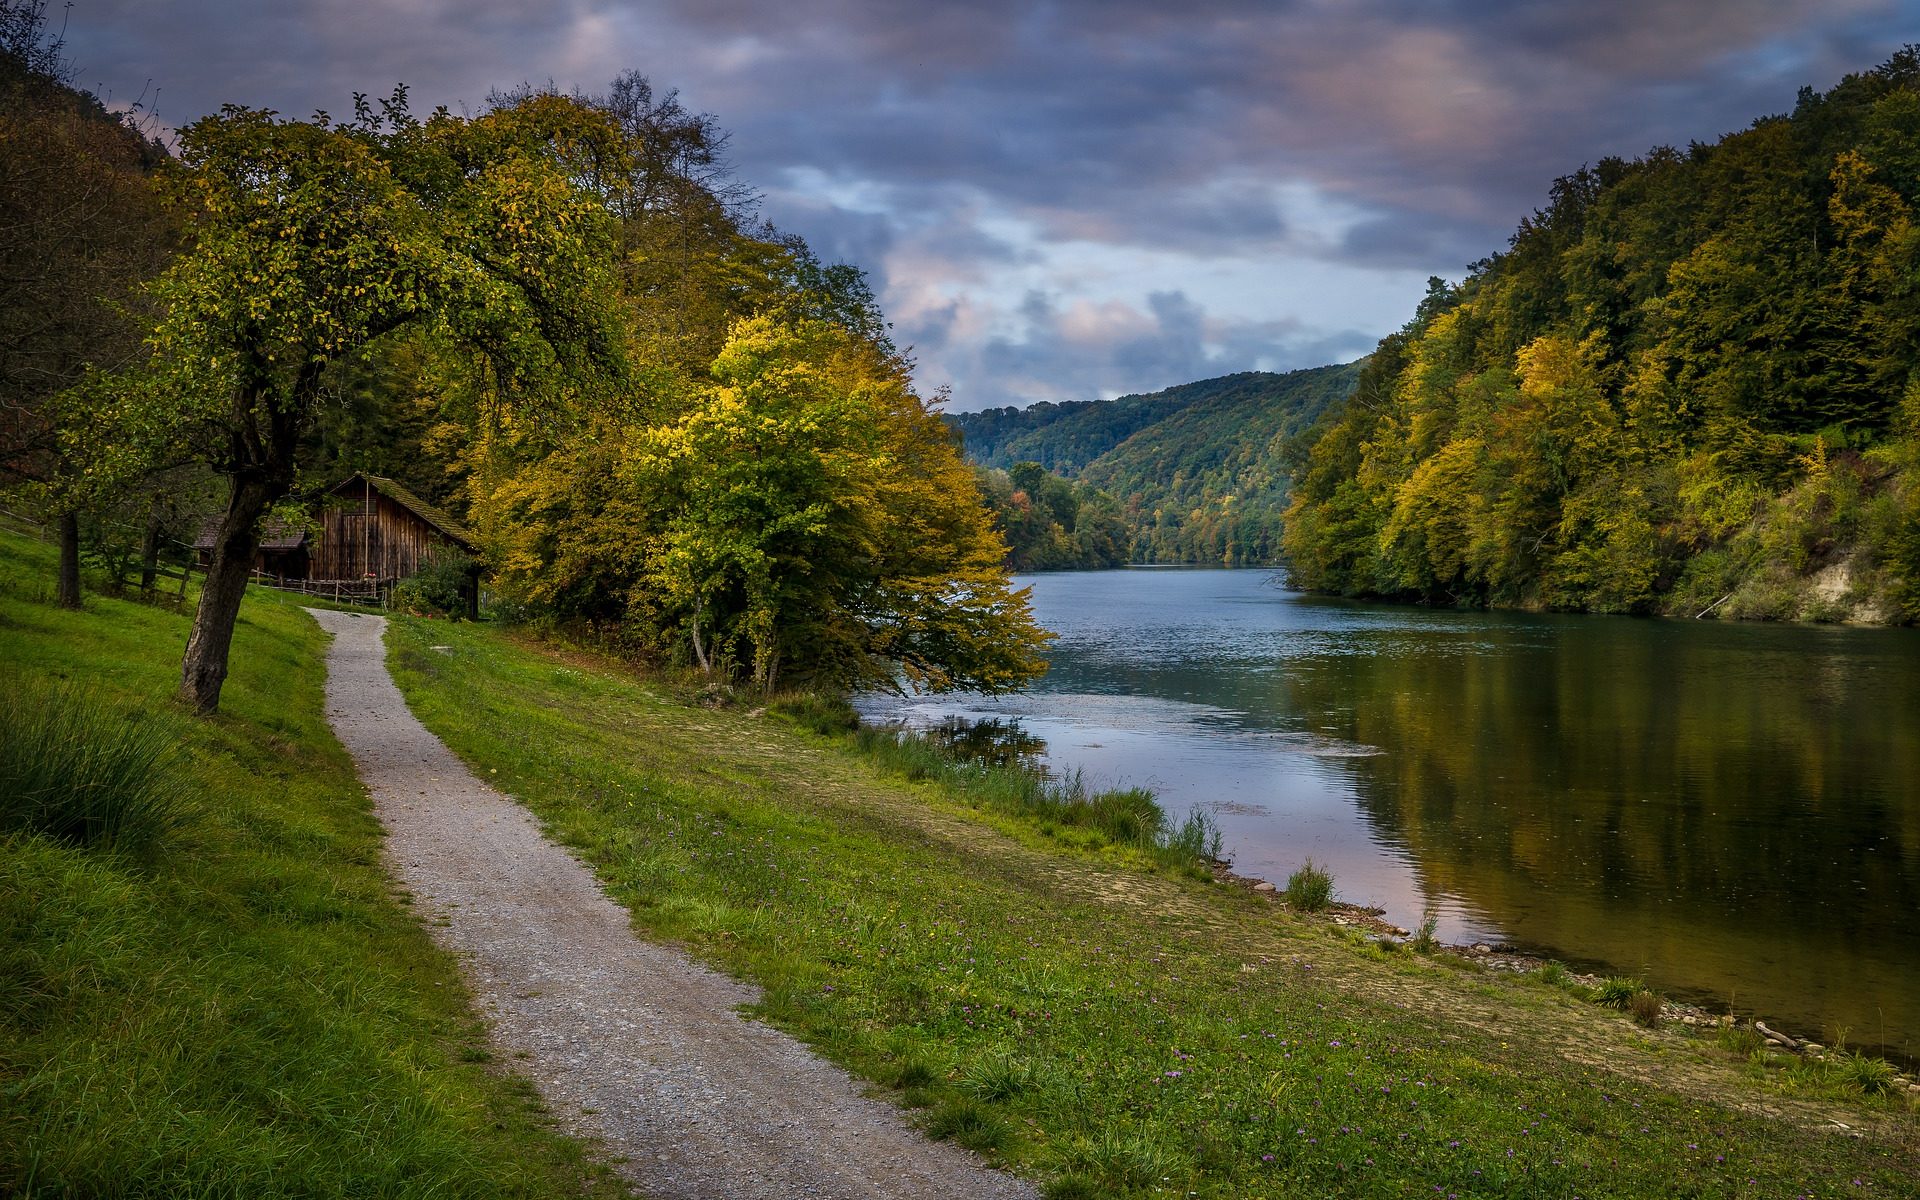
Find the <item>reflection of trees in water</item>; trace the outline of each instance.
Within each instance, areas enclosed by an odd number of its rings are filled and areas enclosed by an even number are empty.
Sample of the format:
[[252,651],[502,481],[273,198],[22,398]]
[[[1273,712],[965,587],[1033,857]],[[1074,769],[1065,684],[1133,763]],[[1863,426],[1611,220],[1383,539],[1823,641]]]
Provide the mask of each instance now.
[[1753,1003],[1769,1003],[1752,990],[1779,990],[1780,1000],[1843,988],[1855,1010],[1856,1037],[1877,1029],[1882,1008],[1890,1027],[1920,1037],[1920,961],[1915,961],[1909,922],[1920,898],[1920,673],[1913,656],[1826,652],[1811,631],[1721,631],[1654,623],[1563,624],[1550,639],[1536,627],[1481,633],[1496,646],[1450,654],[1410,641],[1404,651],[1314,659],[1284,674],[1287,710],[1329,715],[1341,736],[1384,748],[1387,755],[1341,762],[1371,823],[1416,855],[1427,885],[1465,898],[1532,945],[1560,948],[1726,993],[1726,980],[1762,972],[1759,982],[1738,988]]

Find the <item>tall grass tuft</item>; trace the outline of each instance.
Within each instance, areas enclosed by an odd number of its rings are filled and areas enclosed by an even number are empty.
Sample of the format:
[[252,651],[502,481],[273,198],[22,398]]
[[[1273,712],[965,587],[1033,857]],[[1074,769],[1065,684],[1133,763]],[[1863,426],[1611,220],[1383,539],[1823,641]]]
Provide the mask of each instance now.
[[1331,904],[1333,891],[1332,876],[1309,858],[1289,876],[1283,893],[1289,906],[1297,911],[1308,912],[1324,911]]
[[67,843],[141,853],[151,849],[185,818],[191,789],[179,759],[180,727],[171,718],[121,711],[87,691],[71,687],[49,687],[18,679],[0,687],[0,810],[0,832],[40,834]]
[[1616,976],[1606,978],[1599,984],[1597,1002],[1603,1006],[1623,1011],[1628,1010],[1635,996],[1646,990],[1644,982],[1635,977]]
[[1835,1073],[1842,1085],[1863,1094],[1872,1095],[1891,1093],[1899,1082],[1899,1073],[1886,1059],[1857,1052],[1842,1051],[1836,1055],[1833,1065]]

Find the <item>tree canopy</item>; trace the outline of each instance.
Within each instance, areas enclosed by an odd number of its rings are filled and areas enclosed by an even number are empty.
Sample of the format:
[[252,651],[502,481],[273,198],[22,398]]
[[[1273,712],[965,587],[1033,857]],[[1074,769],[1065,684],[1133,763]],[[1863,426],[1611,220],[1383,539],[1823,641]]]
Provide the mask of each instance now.
[[1045,638],[1006,579],[1005,548],[945,427],[916,393],[863,276],[753,218],[750,196],[726,178],[716,124],[630,74],[599,98],[528,88],[497,94],[479,117],[414,116],[403,88],[378,105],[358,97],[347,121],[230,107],[185,129],[166,187],[186,244],[148,289],[153,314],[143,363],[85,376],[69,389],[63,440],[95,479],[127,479],[182,454],[198,458],[231,485],[183,670],[182,694],[201,711],[217,706],[234,621],[267,513],[311,480],[370,463],[403,462],[399,475],[471,518],[503,603],[533,618],[613,632],[627,649],[759,685],[1011,688],[1037,675]]
[[1920,236],[1913,219],[1920,183],[1920,54],[1911,48],[1822,94],[1804,90],[1795,109],[1710,145],[1656,149],[1637,161],[1608,159],[1558,181],[1546,207],[1522,222],[1506,250],[1482,263],[1457,287],[1437,280],[1412,322],[1380,344],[1354,394],[1291,450],[1295,486],[1284,541],[1296,580],[1315,589],[1437,602],[1761,617],[1914,616],[1920,481],[1911,470],[1920,429]]

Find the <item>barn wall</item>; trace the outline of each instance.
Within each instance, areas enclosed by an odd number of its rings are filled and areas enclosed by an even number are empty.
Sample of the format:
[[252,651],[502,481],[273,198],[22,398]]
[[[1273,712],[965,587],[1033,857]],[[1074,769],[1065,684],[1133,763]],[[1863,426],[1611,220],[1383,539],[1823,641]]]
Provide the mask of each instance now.
[[383,581],[404,578],[416,573],[435,549],[452,547],[447,540],[413,512],[375,490],[369,502],[351,491],[334,494],[321,510],[322,534],[312,557],[311,577],[318,579],[360,579],[372,575]]

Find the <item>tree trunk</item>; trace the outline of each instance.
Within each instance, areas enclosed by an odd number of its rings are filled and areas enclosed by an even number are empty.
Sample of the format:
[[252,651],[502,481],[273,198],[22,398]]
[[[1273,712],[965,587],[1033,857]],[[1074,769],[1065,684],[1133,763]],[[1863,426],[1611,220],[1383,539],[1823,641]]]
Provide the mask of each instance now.
[[157,500],[151,505],[143,535],[140,589],[143,597],[151,597],[155,588],[158,571],[158,561],[163,527],[161,503]]
[[183,663],[181,697],[199,713],[208,714],[217,708],[227,669],[233,630],[258,548],[258,521],[269,507],[286,489],[275,490],[263,475],[249,474],[235,477],[228,507],[215,538],[212,554]]
[[79,556],[79,530],[77,513],[65,512],[58,517],[59,556],[57,574],[56,603],[59,608],[78,610],[82,604]]
[[691,624],[692,642],[697,662],[703,675],[711,676],[711,667],[703,645],[700,626],[700,618],[703,611],[703,605],[697,603]]

